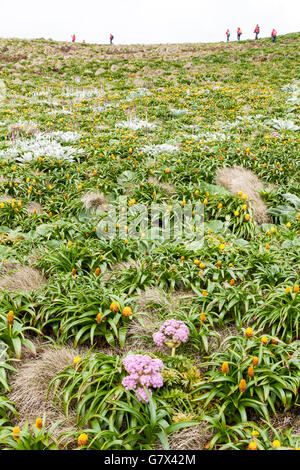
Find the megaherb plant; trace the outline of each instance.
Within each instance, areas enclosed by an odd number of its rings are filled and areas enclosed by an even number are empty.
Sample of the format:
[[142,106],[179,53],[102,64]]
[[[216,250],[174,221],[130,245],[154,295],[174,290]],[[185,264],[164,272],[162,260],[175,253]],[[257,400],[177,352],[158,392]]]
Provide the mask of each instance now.
[[224,415],[230,423],[238,421],[247,422],[250,408],[257,415],[264,417],[268,422],[271,414],[276,414],[276,410],[288,410],[297,402],[299,383],[299,365],[297,357],[298,347],[297,343],[286,344],[275,337],[260,335],[255,336],[251,328],[246,328],[244,336],[229,337],[223,351],[214,353],[204,365],[207,369],[203,382],[196,386],[196,392],[204,392],[194,400],[203,402],[205,408],[212,403],[220,405],[219,416]]
[[117,355],[107,356],[101,352],[96,354],[90,354],[85,358],[75,358],[73,366],[68,367],[62,372],[50,383],[50,387],[55,393],[55,402],[63,408],[67,417],[70,409],[76,404],[77,425],[90,437],[86,444],[88,448],[97,449],[151,449],[157,440],[160,440],[163,447],[168,448],[167,435],[186,426],[194,426],[194,422],[171,423],[171,406],[158,396],[155,397],[147,388],[139,390],[134,394],[128,390],[129,380],[125,379],[126,373],[122,365],[122,360]]
[[9,426],[1,433],[0,444],[6,450],[57,450],[57,445],[53,437],[53,432],[59,423],[58,422],[47,431],[45,431],[44,424],[41,418],[37,418],[35,425],[30,425],[27,421],[20,430],[19,426],[13,427]]

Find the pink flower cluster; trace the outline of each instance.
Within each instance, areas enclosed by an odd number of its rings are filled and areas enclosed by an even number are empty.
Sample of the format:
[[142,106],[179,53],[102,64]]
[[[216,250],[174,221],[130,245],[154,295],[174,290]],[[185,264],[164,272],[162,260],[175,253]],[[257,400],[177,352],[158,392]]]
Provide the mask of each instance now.
[[161,346],[166,345],[171,348],[178,347],[181,343],[185,343],[187,341],[189,334],[189,330],[183,321],[172,319],[167,321],[160,327],[159,331],[153,334],[153,339],[156,345]]
[[124,358],[123,363],[125,370],[130,374],[121,381],[126,390],[135,390],[135,394],[139,401],[148,403],[149,400],[144,388],[145,387],[152,396],[152,391],[149,387],[160,388],[163,384],[163,378],[160,372],[163,368],[163,362],[159,359],[152,359],[151,356],[138,354],[137,355],[131,354]]

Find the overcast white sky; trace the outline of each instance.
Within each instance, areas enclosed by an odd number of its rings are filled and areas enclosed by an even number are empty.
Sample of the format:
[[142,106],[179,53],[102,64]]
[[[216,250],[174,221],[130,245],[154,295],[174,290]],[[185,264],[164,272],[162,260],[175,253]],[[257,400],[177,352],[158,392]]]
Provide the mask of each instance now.
[[300,0],[0,0],[0,37],[41,38],[69,41],[72,33],[76,33],[76,39],[80,42],[84,39],[88,42],[107,43],[110,31],[115,36],[115,44],[146,43],[209,42],[224,40],[226,28],[230,28],[232,41],[236,39],[236,30],[239,25],[243,32],[242,39],[253,38],[253,31],[256,24],[260,25],[262,36],[269,36],[274,26],[279,35],[300,30]]

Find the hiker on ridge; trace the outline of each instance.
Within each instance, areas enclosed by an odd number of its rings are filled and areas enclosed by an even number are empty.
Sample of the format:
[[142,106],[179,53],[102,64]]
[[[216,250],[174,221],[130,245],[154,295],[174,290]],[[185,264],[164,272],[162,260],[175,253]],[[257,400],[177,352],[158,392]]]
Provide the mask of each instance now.
[[227,42],[229,42],[230,38],[230,33],[229,29],[226,30]]
[[271,31],[272,42],[274,43],[276,42],[277,32],[273,27],[272,33]]
[[259,25],[257,24],[254,31],[255,35],[255,40],[258,40],[258,35],[260,31]]
[[239,27],[238,26],[237,33],[237,40],[240,41],[240,38],[242,34],[241,28]]
[[114,38],[114,37],[111,33],[110,35],[110,43],[112,46],[113,42],[112,42]]
[[76,37],[74,33],[72,36],[71,34],[72,42],[74,43],[76,39]]

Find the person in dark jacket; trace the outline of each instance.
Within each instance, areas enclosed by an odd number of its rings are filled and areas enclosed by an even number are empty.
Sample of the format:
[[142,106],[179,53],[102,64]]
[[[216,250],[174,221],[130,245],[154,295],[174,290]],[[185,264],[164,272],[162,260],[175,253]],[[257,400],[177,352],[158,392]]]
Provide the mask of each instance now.
[[110,43],[112,46],[113,42],[112,42],[114,38],[114,37],[111,33],[110,35]]

